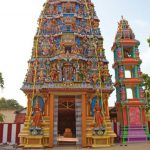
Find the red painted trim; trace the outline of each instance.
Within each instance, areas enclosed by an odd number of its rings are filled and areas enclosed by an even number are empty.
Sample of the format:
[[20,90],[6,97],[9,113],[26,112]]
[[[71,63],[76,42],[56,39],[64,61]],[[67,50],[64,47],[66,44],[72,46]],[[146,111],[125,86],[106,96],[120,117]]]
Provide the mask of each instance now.
[[19,144],[20,142],[20,140],[18,136],[20,132],[21,124],[16,124],[16,143]]
[[8,128],[7,137],[7,142],[11,142],[11,138],[12,128],[12,124],[8,124]]
[[[122,79],[122,81],[125,85],[130,86],[131,86],[142,83],[143,80],[138,78],[124,78],[126,79]],[[118,82],[117,80],[114,85],[116,86],[120,84],[119,80]]]
[[142,60],[141,59],[129,58],[124,58],[124,59],[116,61],[115,62],[112,66],[113,68],[117,68],[115,67],[119,66],[117,65],[121,63],[123,65],[130,65],[128,64],[132,65],[136,65],[141,64]]
[[142,111],[143,123],[145,126],[146,124],[146,117],[145,108],[143,108]]
[[134,39],[130,40],[132,39],[123,39],[118,42],[122,45],[120,46],[128,46],[126,45],[131,46],[137,46],[135,45],[139,42],[136,40],[132,40]]
[[0,124],[0,143],[2,143],[2,142],[3,138],[2,140],[3,134],[3,125],[5,124]]
[[123,111],[123,121],[125,126],[127,126],[127,117],[126,108],[124,106]]
[[[91,93],[95,93],[96,91],[97,90],[89,89],[82,89],[78,88],[80,89],[66,88],[67,89],[63,88],[62,89],[56,88],[57,89],[53,88],[48,88],[50,89],[45,89],[39,90],[39,92],[44,93],[60,92],[64,93],[65,92],[70,92],[79,93],[83,92],[88,93],[86,92]],[[102,89],[102,92],[107,93],[111,93],[114,91],[112,90],[106,89]],[[28,93],[28,94],[33,92],[33,90],[27,89],[22,90],[26,93]]]

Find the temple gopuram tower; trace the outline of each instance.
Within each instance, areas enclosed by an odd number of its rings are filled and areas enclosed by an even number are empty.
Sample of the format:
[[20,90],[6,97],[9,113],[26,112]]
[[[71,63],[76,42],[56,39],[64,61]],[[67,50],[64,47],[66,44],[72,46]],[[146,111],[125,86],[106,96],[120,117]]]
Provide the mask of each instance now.
[[135,38],[135,36],[133,32],[128,23],[128,21],[122,18],[123,19],[119,22],[118,29],[112,49],[112,50],[114,54],[114,63],[113,67],[115,70],[115,75],[116,83],[115,81],[116,93],[116,97],[117,99],[116,104],[118,120],[120,123],[121,128],[120,129],[120,138],[123,143],[138,142],[144,142],[148,140],[150,136],[148,134],[145,109],[145,102],[144,91],[142,87],[142,73],[140,67],[140,66],[142,62],[139,56],[139,50],[138,48],[140,44]]
[[103,38],[100,31],[99,26],[100,21],[96,15],[93,3],[89,0],[49,0],[44,4],[44,8],[40,16],[38,23],[38,29],[34,39],[34,44],[31,58],[28,63],[29,67],[23,85],[22,90],[27,96],[28,101],[27,104],[27,112],[23,130],[20,134],[20,146],[28,148],[54,147],[63,144],[73,143],[82,147],[104,147],[113,145],[115,136],[116,136],[112,130],[109,118],[108,99],[113,90],[111,78],[108,68],[108,62],[105,56],[105,51],[103,47]]

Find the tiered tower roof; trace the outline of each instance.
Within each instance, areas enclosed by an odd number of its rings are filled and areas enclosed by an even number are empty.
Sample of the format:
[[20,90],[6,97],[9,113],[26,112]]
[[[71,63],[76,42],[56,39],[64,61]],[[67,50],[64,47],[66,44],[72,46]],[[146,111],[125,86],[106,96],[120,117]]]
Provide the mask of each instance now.
[[135,35],[132,30],[127,20],[122,17],[122,18],[118,24],[118,28],[117,33],[115,37],[115,42],[113,46],[117,46],[118,44],[127,45],[125,44],[130,45],[136,45],[138,46],[140,44],[138,40],[135,39]]
[[108,69],[108,62],[106,59],[103,47],[103,38],[100,31],[99,26],[99,20],[95,12],[93,3],[89,0],[84,1],[84,0],[49,0],[44,4],[44,8],[39,19],[39,26],[36,34],[34,40],[34,44],[32,52],[32,56],[29,62],[29,68],[24,82],[23,91],[37,88],[38,89],[61,89],[65,88],[78,89],[100,89],[100,85],[102,85],[104,89],[112,91],[111,78]]

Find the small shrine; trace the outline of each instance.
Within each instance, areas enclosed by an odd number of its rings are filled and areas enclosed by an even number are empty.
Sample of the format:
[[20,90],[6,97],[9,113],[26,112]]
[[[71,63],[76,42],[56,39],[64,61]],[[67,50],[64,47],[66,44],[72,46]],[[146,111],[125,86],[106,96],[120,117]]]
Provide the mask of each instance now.
[[139,51],[138,46],[139,48],[140,43],[139,41],[135,39],[135,36],[133,32],[128,23],[128,21],[123,18],[122,19],[119,23],[118,28],[118,29],[112,49],[112,50],[114,54],[114,63],[113,67],[115,70],[115,75],[116,83],[115,81],[116,93],[116,99],[117,97],[116,106],[117,110],[118,122],[120,122],[120,135],[119,135],[121,142],[125,143],[140,142],[145,142],[149,140],[150,140],[150,135],[148,131],[148,125],[146,119],[146,115],[145,108],[146,100],[144,95],[144,91],[142,87],[142,82],[143,82],[141,69],[140,66],[142,62],[140,58]]
[[28,102],[27,103],[27,110],[26,119],[24,124],[24,128],[20,134],[20,146],[27,148],[31,148],[52,147],[57,146],[62,143],[67,143],[71,142],[82,147],[101,147],[112,146],[114,143],[114,139],[116,136],[112,129],[109,117],[108,100],[110,95],[114,89],[112,85],[111,76],[108,69],[108,62],[105,55],[105,50],[103,47],[103,38],[100,31],[99,26],[100,21],[95,12],[93,3],[89,0],[49,0],[44,4],[44,8],[38,21],[38,27],[37,32],[34,38],[34,42],[31,59],[28,61],[29,67],[21,90],[26,94]]

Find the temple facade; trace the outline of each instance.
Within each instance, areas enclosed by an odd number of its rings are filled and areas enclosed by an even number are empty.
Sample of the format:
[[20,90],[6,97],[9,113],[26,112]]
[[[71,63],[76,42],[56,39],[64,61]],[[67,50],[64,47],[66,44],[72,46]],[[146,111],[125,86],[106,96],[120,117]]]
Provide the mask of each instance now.
[[146,100],[144,95],[144,91],[142,87],[142,82],[143,82],[141,69],[140,66],[142,62],[139,55],[139,51],[138,46],[139,48],[140,43],[139,41],[135,39],[135,36],[133,32],[128,23],[128,21],[122,18],[123,19],[119,22],[118,29],[112,49],[112,50],[114,54],[114,63],[113,67],[115,70],[115,75],[116,83],[115,81],[116,93],[116,99],[117,97],[116,106],[117,110],[118,122],[120,122],[120,135],[119,135],[121,142],[125,143],[138,142],[145,142],[149,140],[150,140],[150,136],[148,131],[148,127],[147,125],[145,108]]
[[96,15],[93,3],[89,0],[49,0],[44,4],[44,8],[38,21],[38,29],[34,39],[34,44],[31,58],[28,62],[29,66],[22,88],[27,97],[27,110],[24,128],[20,134],[20,146],[27,148],[53,147],[63,143],[67,144],[70,142],[83,147],[95,147],[110,146],[114,144],[114,137],[116,136],[112,130],[111,123],[109,119],[108,99],[113,90],[111,76],[108,69],[108,62],[105,56],[105,51],[103,47],[103,38],[100,31],[99,26],[100,21]]

